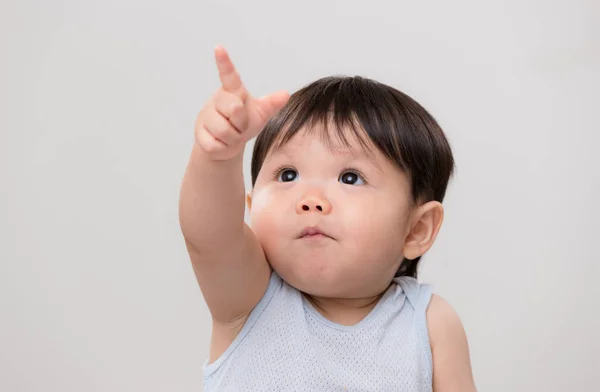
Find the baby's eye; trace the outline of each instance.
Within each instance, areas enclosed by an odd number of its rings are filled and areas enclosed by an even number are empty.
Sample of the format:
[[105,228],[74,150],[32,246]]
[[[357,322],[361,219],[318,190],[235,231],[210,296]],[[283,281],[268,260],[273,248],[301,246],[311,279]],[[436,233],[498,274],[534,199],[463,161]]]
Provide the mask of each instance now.
[[283,182],[291,182],[297,179],[298,175],[298,174],[295,170],[291,169],[285,169],[281,171],[280,170],[278,177],[278,181]]
[[341,182],[345,184],[352,185],[364,185],[365,183],[363,179],[358,173],[351,171],[346,171],[340,175],[339,180]]

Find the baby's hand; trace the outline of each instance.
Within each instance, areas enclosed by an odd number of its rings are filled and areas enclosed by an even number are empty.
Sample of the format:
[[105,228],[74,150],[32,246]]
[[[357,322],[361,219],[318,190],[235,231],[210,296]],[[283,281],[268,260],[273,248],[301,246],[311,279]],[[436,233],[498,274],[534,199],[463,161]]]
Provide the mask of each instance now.
[[289,94],[283,90],[259,99],[252,97],[246,89],[241,80],[225,49],[218,46],[215,50],[215,56],[221,82],[221,86],[210,100],[201,110],[195,123],[195,134],[196,142],[201,149],[214,160],[227,160],[237,156],[243,152],[245,143],[260,132],[268,120],[284,106],[289,98]]

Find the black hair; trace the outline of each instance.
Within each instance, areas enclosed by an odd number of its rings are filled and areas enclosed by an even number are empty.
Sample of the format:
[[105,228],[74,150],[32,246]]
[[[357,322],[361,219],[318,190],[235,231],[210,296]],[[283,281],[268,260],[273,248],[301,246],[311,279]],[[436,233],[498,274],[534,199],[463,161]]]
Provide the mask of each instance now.
[[[418,205],[433,200],[441,203],[444,198],[449,180],[453,174],[455,163],[449,143],[443,131],[434,118],[421,105],[401,91],[374,80],[358,76],[332,76],[316,80],[293,94],[284,108],[269,120],[255,142],[251,165],[251,178],[254,185],[267,154],[285,144],[302,129],[313,129],[320,125],[325,139],[330,141],[329,128],[333,125],[340,140],[347,144],[345,130],[352,130],[362,146],[368,146],[365,137],[395,165],[403,171],[410,180],[413,203]],[[412,260],[404,259],[396,275],[417,277],[417,267],[421,257]]]

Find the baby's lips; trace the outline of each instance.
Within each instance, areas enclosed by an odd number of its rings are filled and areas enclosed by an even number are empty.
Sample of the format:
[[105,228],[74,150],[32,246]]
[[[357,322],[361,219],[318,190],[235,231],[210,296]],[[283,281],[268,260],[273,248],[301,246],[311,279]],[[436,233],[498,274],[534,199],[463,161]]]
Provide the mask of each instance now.
[[334,239],[330,234],[321,229],[317,226],[313,226],[308,226],[303,229],[298,236],[299,239],[308,235],[317,235],[319,234]]

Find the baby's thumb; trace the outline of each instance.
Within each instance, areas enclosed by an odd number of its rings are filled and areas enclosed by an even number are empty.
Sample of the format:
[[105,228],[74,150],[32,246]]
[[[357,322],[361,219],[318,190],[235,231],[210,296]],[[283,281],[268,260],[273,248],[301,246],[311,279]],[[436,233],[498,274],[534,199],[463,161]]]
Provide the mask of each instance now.
[[257,105],[261,116],[263,121],[266,122],[274,115],[285,106],[289,99],[289,93],[286,91],[279,91],[258,99]]

